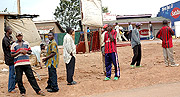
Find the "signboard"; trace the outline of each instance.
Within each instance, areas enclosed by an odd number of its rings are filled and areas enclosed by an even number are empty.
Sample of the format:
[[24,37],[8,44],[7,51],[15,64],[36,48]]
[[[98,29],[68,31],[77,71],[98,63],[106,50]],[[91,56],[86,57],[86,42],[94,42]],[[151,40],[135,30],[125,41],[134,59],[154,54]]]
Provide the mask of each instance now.
[[144,40],[149,39],[149,29],[143,29],[139,31],[140,36],[141,40]]
[[173,24],[177,21],[180,21],[180,1],[177,1],[177,2],[170,4],[166,6],[160,8],[160,11],[157,16],[159,17],[162,16],[163,17],[171,20],[171,27],[175,32],[175,24]]
[[115,14],[107,13],[103,13],[103,21],[111,21],[116,20],[116,15]]
[[102,11],[102,4],[101,0],[81,0],[81,7],[82,21],[82,25],[93,26],[97,27],[101,27],[103,26]]

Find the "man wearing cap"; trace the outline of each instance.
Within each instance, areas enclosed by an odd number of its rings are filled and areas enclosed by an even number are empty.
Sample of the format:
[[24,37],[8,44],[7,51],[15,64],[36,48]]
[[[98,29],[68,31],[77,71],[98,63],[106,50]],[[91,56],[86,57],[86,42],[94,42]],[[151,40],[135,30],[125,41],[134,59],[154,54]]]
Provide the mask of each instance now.
[[105,51],[104,53],[105,47],[104,38],[105,34],[107,31],[108,24],[106,24],[103,26],[103,30],[101,36],[101,47],[102,57],[103,69],[104,75],[106,75],[106,71],[105,62]]
[[22,93],[22,97],[24,97],[26,92],[26,91],[23,85],[22,78],[23,72],[25,72],[25,74],[30,84],[37,94],[40,95],[45,96],[44,92],[42,92],[38,85],[36,80],[33,74],[32,69],[30,65],[29,56],[27,56],[31,54],[31,49],[29,43],[26,41],[22,40],[23,38],[23,34],[21,32],[17,32],[16,36],[17,40],[17,41],[12,44],[11,49],[11,56],[14,57],[14,61],[16,74],[17,81],[20,92],[21,95]]
[[132,59],[131,66],[133,69],[135,67],[134,65],[136,62],[136,67],[139,67],[142,65],[140,65],[141,59],[141,48],[140,37],[139,32],[140,26],[143,24],[139,23],[136,23],[136,27],[135,27],[133,31],[132,29],[131,43],[131,44],[133,51],[134,55]]
[[6,32],[4,37],[2,41],[2,45],[4,54],[5,64],[9,66],[9,73],[8,88],[8,92],[11,93],[15,93],[15,74],[14,63],[14,59],[11,55],[11,53],[10,49],[13,42],[12,40],[11,33],[12,35],[12,30],[8,25],[5,29],[5,33]]
[[169,66],[173,66],[171,67],[175,66],[179,66],[179,64],[175,64],[173,56],[173,46],[172,39],[172,35],[174,35],[174,31],[168,26],[168,21],[166,20],[163,21],[163,26],[159,31],[156,36],[158,38],[162,40],[163,54],[165,62],[165,64],[168,68],[170,62],[172,64]]
[[112,29],[112,25],[109,25],[107,29],[107,33],[106,31],[104,38],[105,46],[105,58],[106,74],[106,78],[104,80],[106,81],[111,80],[111,74],[112,62],[113,64],[115,69],[115,73],[114,80],[118,80],[120,76],[120,71],[118,58],[116,44],[116,39],[117,33],[116,31]]

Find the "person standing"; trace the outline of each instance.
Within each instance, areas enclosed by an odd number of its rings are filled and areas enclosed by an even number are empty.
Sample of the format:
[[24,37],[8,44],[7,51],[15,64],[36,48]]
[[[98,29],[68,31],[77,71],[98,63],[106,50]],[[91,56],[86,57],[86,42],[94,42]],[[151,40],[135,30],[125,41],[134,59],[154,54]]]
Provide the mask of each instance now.
[[124,36],[123,27],[121,25],[119,28],[120,32],[119,33],[121,34],[119,35],[123,37],[125,41],[128,41],[126,37]]
[[131,24],[131,22],[129,22],[128,30],[129,32],[128,31],[129,36],[128,37],[130,42],[131,40],[131,39],[133,27]]
[[16,35],[17,41],[12,44],[11,49],[11,56],[14,57],[15,68],[17,81],[20,92],[21,95],[22,93],[22,97],[24,97],[26,92],[26,91],[23,85],[22,78],[23,72],[25,72],[25,74],[30,84],[35,91],[38,95],[45,96],[44,92],[42,91],[41,90],[38,85],[33,73],[32,70],[31,65],[30,67],[29,56],[27,56],[31,54],[31,50],[30,46],[28,42],[23,40],[23,36],[22,32],[17,32]]
[[106,74],[106,78],[104,80],[106,81],[111,80],[111,74],[112,62],[113,64],[115,69],[115,73],[114,80],[118,80],[120,76],[120,70],[119,65],[117,52],[116,45],[116,37],[117,33],[116,31],[112,29],[112,26],[108,26],[107,31],[105,34],[104,40],[105,44],[105,58]]
[[149,21],[149,26],[150,36],[150,40],[153,40],[154,39],[153,32],[153,27],[151,21]]
[[44,89],[47,89],[48,92],[58,92],[59,88],[58,89],[57,76],[57,72],[56,68],[58,67],[59,61],[59,53],[57,44],[54,38],[54,34],[53,32],[49,32],[48,34],[48,38],[50,41],[48,45],[47,51],[46,58],[43,58],[42,61],[46,63],[44,64],[48,67],[48,71],[49,77],[47,83],[48,84],[46,88]]
[[6,27],[5,28],[5,32],[6,32],[4,37],[2,41],[2,46],[4,54],[5,63],[8,67],[9,65],[9,73],[8,88],[8,92],[11,93],[15,93],[15,83],[16,85],[15,78],[15,72],[14,63],[14,59],[11,55],[11,51],[10,49],[13,42],[12,39],[11,35],[12,33],[12,29],[8,26]]
[[41,60],[40,59],[41,51],[44,50],[45,50],[45,45],[43,44],[39,45],[41,46],[37,46],[31,47],[32,53],[31,57],[30,55],[30,60],[32,64],[30,65],[37,66],[38,62],[40,66],[40,69],[42,69]]
[[140,37],[139,32],[140,26],[143,24],[139,23],[136,23],[136,28],[134,28],[133,32],[132,30],[131,44],[133,51],[134,55],[132,59],[131,66],[133,69],[135,67],[134,65],[136,62],[136,67],[139,67],[142,65],[140,65],[141,59],[141,48]]
[[102,31],[101,38],[101,48],[102,56],[102,60],[103,66],[102,64],[103,68],[104,75],[106,75],[106,71],[105,62],[105,45],[104,38],[105,34],[107,31],[108,24],[106,24],[103,26],[103,30],[105,31]]
[[120,36],[120,31],[118,23],[116,21],[116,24],[115,29],[117,33],[117,37],[115,38],[117,38],[117,42],[122,41],[121,34]]
[[67,79],[67,83],[68,81],[67,85],[73,85],[77,84],[77,82],[73,80],[73,78],[75,67],[75,59],[76,51],[76,47],[74,43],[74,40],[72,38],[72,36],[71,36],[74,31],[71,27],[67,27],[66,30],[67,33],[66,34],[64,37],[63,44],[64,49],[63,52],[64,61],[66,65]]
[[168,21],[167,20],[163,20],[163,26],[159,31],[156,36],[158,38],[162,40],[163,54],[165,62],[165,65],[168,66],[169,66],[169,63],[171,63],[170,67],[171,66],[179,66],[179,64],[175,64],[173,56],[173,46],[172,39],[172,35],[174,35],[174,31],[168,26]]

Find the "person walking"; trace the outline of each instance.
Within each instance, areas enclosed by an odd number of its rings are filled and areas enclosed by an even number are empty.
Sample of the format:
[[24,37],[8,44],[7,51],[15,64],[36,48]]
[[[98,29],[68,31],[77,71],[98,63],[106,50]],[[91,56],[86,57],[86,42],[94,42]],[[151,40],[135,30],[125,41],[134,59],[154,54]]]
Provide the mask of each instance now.
[[134,68],[135,67],[134,65],[136,62],[136,67],[139,67],[142,65],[140,65],[141,59],[141,48],[140,37],[139,32],[140,26],[143,24],[139,23],[136,23],[136,28],[133,29],[135,30],[132,30],[131,44],[133,51],[134,55],[132,59],[131,66],[131,68]]
[[109,27],[108,25],[107,32],[106,31],[104,39],[105,45],[105,58],[106,74],[106,78],[104,80],[106,81],[111,80],[111,74],[112,62],[113,64],[115,69],[115,73],[114,80],[118,80],[120,76],[120,70],[119,65],[117,52],[116,45],[116,37],[117,33],[114,29],[113,31],[111,24]]
[[56,68],[58,67],[59,61],[59,53],[57,44],[54,38],[54,34],[53,32],[49,32],[48,34],[48,38],[50,41],[48,45],[47,51],[46,58],[43,58],[42,61],[46,63],[44,64],[48,67],[48,71],[49,77],[47,83],[48,84],[46,88],[44,89],[47,89],[48,92],[58,92],[59,88],[58,89],[57,76],[57,72]]
[[150,36],[150,40],[153,40],[154,39],[153,32],[153,27],[151,21],[149,21],[149,26]]
[[13,42],[12,39],[11,35],[12,33],[12,29],[8,26],[6,27],[5,28],[5,32],[6,32],[4,37],[2,41],[2,46],[4,54],[5,63],[8,67],[9,65],[9,73],[8,88],[8,92],[11,93],[15,93],[15,83],[16,85],[15,75],[14,60],[14,59],[11,55],[11,51],[10,49]]
[[172,39],[172,35],[174,35],[174,31],[168,26],[168,21],[167,20],[163,20],[163,26],[159,31],[156,36],[158,38],[162,40],[163,53],[165,64],[168,68],[170,62],[172,64],[169,66],[179,66],[179,64],[175,64],[173,56],[173,46]]
[[23,72],[25,72],[25,74],[30,84],[35,91],[38,95],[45,96],[44,92],[42,91],[41,90],[38,85],[33,73],[32,70],[31,65],[30,67],[29,56],[27,56],[31,54],[31,50],[30,46],[28,42],[23,40],[23,36],[22,32],[17,32],[16,35],[17,41],[12,44],[11,49],[11,56],[14,57],[15,68],[17,81],[20,92],[21,95],[22,93],[22,97],[24,97],[26,92],[26,90],[23,85],[22,78]]
[[75,59],[76,51],[76,47],[74,43],[74,40],[72,38],[72,36],[71,36],[74,31],[71,27],[67,27],[66,30],[67,33],[66,34],[64,37],[63,44],[64,49],[63,52],[64,61],[66,65],[67,79],[67,83],[68,81],[67,85],[73,85],[77,84],[77,82],[73,80],[73,78],[75,67]]

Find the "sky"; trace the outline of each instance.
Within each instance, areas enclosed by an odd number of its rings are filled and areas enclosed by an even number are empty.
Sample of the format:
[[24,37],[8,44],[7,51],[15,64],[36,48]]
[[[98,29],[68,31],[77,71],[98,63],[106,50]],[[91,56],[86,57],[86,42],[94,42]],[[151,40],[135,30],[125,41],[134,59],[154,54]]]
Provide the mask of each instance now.
[[[102,6],[107,7],[112,14],[121,15],[129,15],[146,14],[152,14],[153,17],[155,17],[159,11],[161,7],[162,7],[175,2],[180,1],[180,0],[102,0]],[[58,5],[60,0],[20,0],[21,2],[21,13],[24,14],[35,14],[40,15],[39,17],[34,19],[35,21],[38,20],[54,20],[54,16],[53,14]],[[0,11],[3,11],[6,7],[8,10],[8,12],[13,12],[17,13],[17,0],[0,0]]]

